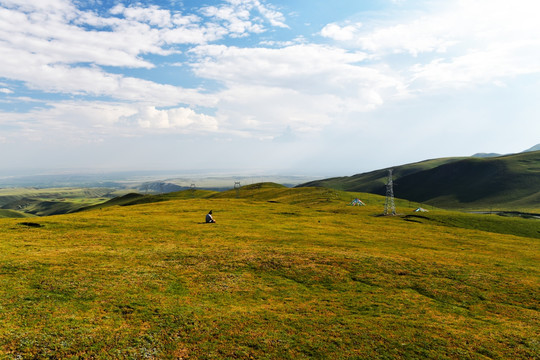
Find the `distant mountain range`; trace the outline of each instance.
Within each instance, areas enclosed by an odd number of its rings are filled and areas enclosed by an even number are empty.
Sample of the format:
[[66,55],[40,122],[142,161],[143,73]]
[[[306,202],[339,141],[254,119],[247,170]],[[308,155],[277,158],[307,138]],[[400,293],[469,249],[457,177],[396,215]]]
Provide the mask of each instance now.
[[[460,157],[435,159],[393,167],[394,192],[396,197],[444,208],[475,209],[540,209],[540,144],[519,154],[485,157]],[[349,191],[364,192],[385,195],[388,172],[388,168],[357,175],[333,178],[309,182],[299,186],[317,186]]]
[[[493,153],[478,153],[471,156],[475,157],[479,157],[481,158],[490,157],[494,157],[503,156],[503,154]],[[526,152],[540,151],[540,144],[538,144],[528,149],[523,151],[523,153]]]

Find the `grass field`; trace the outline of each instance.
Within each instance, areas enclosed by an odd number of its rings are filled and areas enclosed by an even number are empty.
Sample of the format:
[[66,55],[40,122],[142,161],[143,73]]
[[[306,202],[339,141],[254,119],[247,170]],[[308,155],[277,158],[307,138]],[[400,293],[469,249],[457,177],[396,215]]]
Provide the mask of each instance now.
[[75,211],[81,208],[104,202],[112,198],[127,193],[123,190],[101,188],[75,188],[67,187],[65,188],[46,188],[42,189],[30,188],[12,188],[0,189],[0,217],[42,216],[54,215],[68,213]]
[[[147,198],[131,206],[112,206],[74,214],[28,219],[0,219],[0,358],[15,359],[51,358],[74,359],[393,359],[537,359],[540,354],[539,297],[540,220],[466,214],[436,210],[419,215],[412,212],[416,204],[397,201],[399,217],[380,217],[384,198],[374,195],[346,193],[321,189],[289,189],[270,185],[243,187],[239,193],[184,192],[162,196],[157,203]],[[212,209],[218,224],[203,224],[205,214]],[[346,206],[356,196],[368,204],[364,207]]]

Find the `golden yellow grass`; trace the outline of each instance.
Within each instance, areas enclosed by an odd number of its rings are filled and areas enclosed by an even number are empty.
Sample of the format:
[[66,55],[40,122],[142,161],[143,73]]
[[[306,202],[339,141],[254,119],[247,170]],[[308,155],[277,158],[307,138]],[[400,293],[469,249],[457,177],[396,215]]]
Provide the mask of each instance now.
[[[395,359],[408,358],[473,359],[497,358],[527,359],[539,356],[538,239],[443,225],[442,221],[399,217],[380,217],[380,204],[352,208],[338,195],[321,193],[306,201],[307,192],[286,196],[283,189],[259,199],[222,198],[177,200],[126,207],[115,207],[78,214],[30,219],[43,227],[20,225],[29,219],[0,219],[0,356],[8,358],[32,358],[221,359],[225,358],[300,359]],[[204,215],[212,208],[217,224],[204,224]],[[444,211],[435,212],[433,218],[446,216]],[[408,215],[412,209],[401,208],[401,212]]]

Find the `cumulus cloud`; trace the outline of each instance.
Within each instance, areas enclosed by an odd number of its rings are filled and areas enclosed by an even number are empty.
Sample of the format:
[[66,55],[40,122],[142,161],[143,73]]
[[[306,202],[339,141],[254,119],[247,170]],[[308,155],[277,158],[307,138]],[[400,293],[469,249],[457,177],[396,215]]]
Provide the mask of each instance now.
[[[202,14],[208,17],[214,18],[223,23],[233,36],[245,36],[248,32],[257,33],[265,32],[264,20],[268,21],[272,26],[285,28],[288,27],[284,22],[284,17],[282,13],[265,4],[258,0],[227,0],[226,3],[219,6],[208,6],[201,9]],[[251,14],[257,11],[263,18],[257,18]]]
[[302,44],[278,48],[247,48],[229,47],[222,45],[213,45],[199,46],[191,50],[191,54],[195,55],[197,60],[191,65],[197,75],[227,83],[237,83],[258,85],[279,86],[296,89],[301,89],[308,92],[327,91],[329,86],[336,88],[342,87],[346,83],[355,82],[359,80],[364,83],[369,82],[373,83],[385,76],[376,71],[359,65],[367,56],[361,52],[349,52],[341,48],[312,44]]
[[504,1],[476,2],[459,2],[453,15],[457,18],[458,14],[462,14],[460,20],[461,33],[454,36],[451,40],[456,44],[454,49],[443,56],[438,55],[429,62],[416,64],[412,69],[414,75],[413,79],[432,88],[457,87],[470,86],[475,84],[496,83],[521,75],[534,74],[540,73],[540,65],[537,60],[540,56],[540,31],[534,9],[540,10],[540,4],[533,1],[520,0],[510,3]]
[[10,134],[10,141],[18,141],[22,139],[30,141],[40,141],[54,143],[58,141],[76,143],[86,143],[95,142],[110,135],[121,136],[134,133],[130,129],[121,129],[118,119],[136,114],[136,110],[131,106],[121,103],[89,101],[58,101],[50,104],[46,107],[39,107],[23,113],[14,113],[0,112],[0,124],[16,130]]
[[215,118],[204,114],[200,114],[189,108],[182,107],[170,109],[158,109],[152,106],[148,106],[138,110],[136,114],[132,115],[129,119],[136,121],[142,128],[179,130],[200,131],[218,131],[218,124]]
[[[87,96],[98,97],[100,101],[89,99],[82,101],[45,101],[44,107],[9,117],[18,120],[26,135],[64,130],[84,137],[86,133],[104,134],[106,130],[126,135],[146,132],[224,132],[240,136],[279,140],[284,128],[299,138],[302,133],[315,132],[356,113],[376,110],[395,99],[427,93],[434,89],[450,89],[495,82],[501,84],[507,78],[540,72],[540,32],[535,15],[536,2],[523,0],[514,2],[481,0],[477,1],[453,0],[413,13],[400,6],[401,16],[375,19],[351,16],[355,21],[333,22],[321,27],[320,34],[327,44],[316,44],[314,38],[285,39],[267,36],[272,28],[287,28],[285,17],[279,9],[262,0],[224,0],[213,6],[205,6],[191,14],[137,2],[118,3],[108,11],[98,12],[87,10],[68,0],[0,0],[0,78],[8,79],[10,85],[0,84],[0,93],[12,95],[11,81],[23,83],[27,90],[81,99]],[[190,86],[171,85],[168,79],[151,81],[146,75],[164,65],[154,59],[171,55],[170,64],[181,64],[177,71],[191,80]],[[238,44],[241,37],[265,33],[256,40],[258,47],[231,46],[226,42],[217,42],[228,37]]]
[[540,10],[540,3],[530,0],[519,0],[512,2],[501,0],[490,1],[486,0],[475,1],[455,0],[426,9],[422,12],[406,12],[390,21],[382,19],[361,24],[333,23],[326,25],[321,31],[322,36],[345,44],[349,47],[360,49],[379,62],[389,62],[388,58],[397,54],[412,56],[416,63],[411,67],[398,69],[402,73],[407,74],[410,83],[418,88],[448,87],[452,88],[499,81],[503,78],[526,74],[538,73],[540,69],[536,60],[540,55],[540,31],[535,10]]
[[[88,30],[81,26],[72,23],[76,21],[81,22],[84,17],[80,11],[66,4],[66,8],[54,10],[58,12],[53,14],[46,9],[25,7],[2,8],[0,12],[0,36],[4,50],[10,50],[17,60],[26,57],[39,64],[53,64],[60,63],[69,64],[85,62],[98,65],[113,66],[142,67],[150,68],[154,65],[139,56],[144,53],[164,53],[159,44],[157,34],[143,25],[136,26],[135,24],[125,25],[121,31],[106,31]],[[92,18],[96,15],[86,14]],[[121,27],[118,22],[116,26]],[[139,35],[144,32],[144,36]]]
[[215,133],[219,128],[217,120],[213,117],[188,108],[182,107],[159,109],[154,106],[143,106],[135,104],[116,102],[82,101],[59,101],[46,108],[36,108],[27,113],[6,113],[0,111],[0,124],[16,130],[9,140],[16,141],[22,139],[32,141],[49,142],[53,143],[59,141],[74,143],[88,143],[99,142],[112,136],[117,137],[127,137],[140,136],[148,132],[172,134],[177,133]]
[[122,4],[118,4],[111,9],[110,8],[110,13],[114,15],[122,15],[125,19],[149,24],[150,25],[163,28],[172,26],[172,17],[170,11],[161,9],[157,6],[153,5],[146,7],[138,6],[138,5],[127,7]]
[[[213,95],[200,93],[197,89],[187,89],[176,86],[161,84],[155,82],[137,78],[108,73],[97,67],[72,67],[65,65],[41,65],[34,63],[31,58],[22,58],[18,65],[13,61],[10,65],[0,68],[0,76],[15,78],[18,80],[25,81],[30,88],[51,93],[66,93],[74,95],[106,96],[116,100],[120,100],[153,103],[157,106],[170,106],[180,103],[186,103],[203,106],[211,106],[216,103]],[[10,61],[4,61],[5,66]]]
[[[69,92],[76,91],[75,86],[63,88],[62,77],[66,74],[73,79],[78,79],[70,73],[76,72],[84,78],[89,73],[91,77],[96,75],[94,82],[102,80],[103,84],[94,86],[102,89],[110,87],[116,76],[90,66],[82,67],[78,64],[89,64],[95,66],[106,66],[136,68],[152,68],[156,65],[143,57],[147,54],[168,55],[181,51],[170,46],[185,44],[202,44],[219,39],[230,34],[236,35],[262,31],[263,25],[251,19],[250,11],[255,8],[268,12],[267,20],[276,23],[274,19],[279,17],[257,1],[243,2],[232,2],[213,13],[207,8],[206,15],[229,21],[229,26],[225,27],[218,23],[201,23],[201,18],[191,15],[185,16],[179,13],[153,6],[134,5],[127,7],[121,4],[111,8],[109,16],[99,15],[93,12],[80,10],[67,0],[52,0],[35,2],[23,1],[1,0],[0,18],[0,51],[3,55],[0,59],[0,76],[10,79],[26,81],[32,87],[46,90],[43,83],[50,83],[54,77],[59,76],[52,91]],[[240,13],[229,12],[240,8]],[[237,19],[245,24],[234,24]]]
[[332,119],[343,118],[347,113],[373,110],[391,98],[404,95],[407,91],[399,78],[382,70],[363,65],[366,55],[361,52],[350,52],[340,48],[313,44],[301,44],[276,49],[262,48],[241,48],[216,45],[208,45],[196,47],[190,53],[197,57],[192,66],[198,76],[221,82],[227,87],[218,94],[218,109],[217,117],[229,128],[241,129],[240,133],[249,134],[265,133],[274,136],[280,133],[285,126],[290,126],[294,131],[305,132],[316,131],[331,123]]
[[350,41],[354,40],[358,33],[362,25],[361,23],[356,23],[354,24],[341,26],[340,24],[332,23],[325,26],[321,31],[321,35],[324,37],[330,38],[334,40],[341,41]]

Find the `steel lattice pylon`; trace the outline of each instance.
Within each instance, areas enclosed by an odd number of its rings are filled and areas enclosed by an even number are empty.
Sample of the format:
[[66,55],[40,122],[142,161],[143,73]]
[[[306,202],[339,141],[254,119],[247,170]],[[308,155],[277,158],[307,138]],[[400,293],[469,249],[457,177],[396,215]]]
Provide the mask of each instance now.
[[239,198],[240,196],[240,191],[241,183],[239,182],[235,182],[234,187],[234,188],[236,191],[236,198]]
[[386,186],[386,199],[385,204],[384,215],[396,215],[396,212],[394,200],[393,186],[392,173],[393,169],[389,169],[388,180]]

